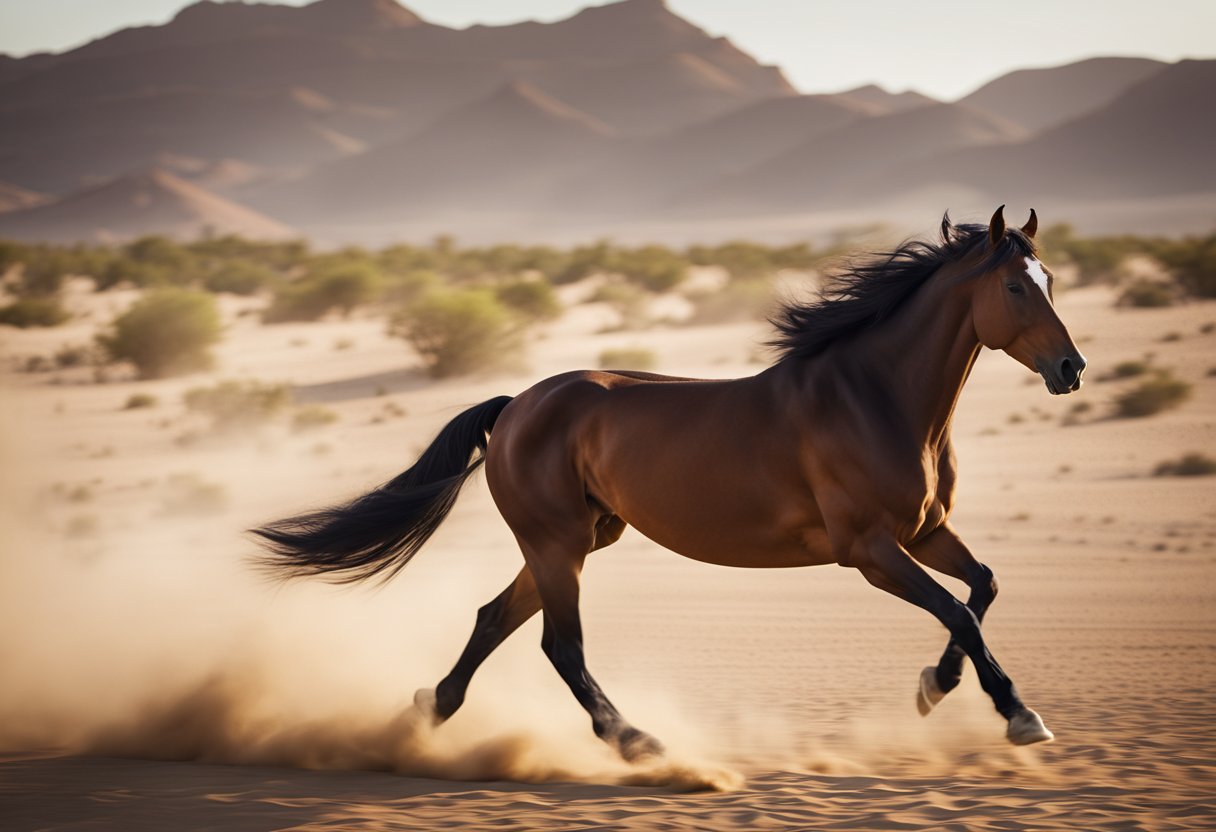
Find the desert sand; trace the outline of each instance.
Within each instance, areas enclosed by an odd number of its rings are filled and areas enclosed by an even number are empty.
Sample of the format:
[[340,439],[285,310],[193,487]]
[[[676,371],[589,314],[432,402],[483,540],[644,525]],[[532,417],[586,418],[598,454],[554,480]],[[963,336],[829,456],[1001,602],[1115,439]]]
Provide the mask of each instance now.
[[[587,561],[582,604],[590,668],[627,717],[668,743],[668,759],[635,768],[616,760],[592,735],[588,721],[539,650],[540,621],[532,621],[493,656],[473,682],[465,709],[435,732],[412,724],[408,707],[416,688],[432,686],[456,658],[479,607],[506,585],[522,562],[481,481],[466,489],[451,519],[410,567],[385,588],[268,583],[251,568],[245,527],[356,494],[402,471],[445,421],[464,407],[569,368],[594,366],[603,348],[640,345],[656,351],[659,372],[720,377],[755,373],[766,329],[762,323],[602,333],[608,310],[578,305],[533,339],[529,368],[511,376],[432,382],[375,318],[262,327],[239,300],[225,303],[229,328],[215,372],[159,382],[95,381],[88,367],[35,375],[4,370],[0,395],[0,829],[483,829],[1196,830],[1216,827],[1216,580],[1216,478],[1152,477],[1157,462],[1216,446],[1216,334],[1200,332],[1216,315],[1211,301],[1162,310],[1118,310],[1108,289],[1064,292],[1060,312],[1091,363],[1083,391],[1053,399],[1039,380],[1004,355],[985,353],[964,395],[955,430],[961,470],[955,525],[997,575],[1002,591],[984,626],[991,649],[1058,738],[1051,744],[1015,749],[972,673],[927,719],[915,712],[916,677],[945,647],[945,631],[925,613],[872,588],[851,569],[732,570],[686,561],[632,533]],[[298,401],[332,408],[338,422],[304,434],[275,423],[241,436],[216,435],[182,409],[182,391],[230,377],[293,383]],[[1111,398],[1129,383],[1098,381],[1116,363],[1148,354],[1196,387],[1181,409],[1136,421],[1106,418]],[[0,331],[4,363],[88,340],[126,296],[78,291],[71,302],[92,315],[55,331]],[[158,396],[156,408],[123,410],[134,391]]]

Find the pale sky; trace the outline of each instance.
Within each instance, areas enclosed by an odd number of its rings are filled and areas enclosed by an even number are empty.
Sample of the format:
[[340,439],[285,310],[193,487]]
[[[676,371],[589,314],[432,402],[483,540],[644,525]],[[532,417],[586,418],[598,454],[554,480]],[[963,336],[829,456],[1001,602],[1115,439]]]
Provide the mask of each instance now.
[[[1216,0],[1018,0],[1001,4],[975,0],[668,0],[671,9],[715,35],[724,35],[763,62],[780,65],[793,84],[804,92],[831,92],[875,81],[896,92],[911,88],[950,100],[1011,69],[1055,65],[1098,55],[1144,56],[1172,61],[1184,57],[1216,57]],[[0,52],[16,55],[69,48],[125,26],[166,22],[188,0],[0,0]],[[600,0],[407,0],[403,4],[431,22],[460,27],[476,23],[499,24],[527,19],[558,20]],[[284,0],[292,5],[303,5],[307,0]]]

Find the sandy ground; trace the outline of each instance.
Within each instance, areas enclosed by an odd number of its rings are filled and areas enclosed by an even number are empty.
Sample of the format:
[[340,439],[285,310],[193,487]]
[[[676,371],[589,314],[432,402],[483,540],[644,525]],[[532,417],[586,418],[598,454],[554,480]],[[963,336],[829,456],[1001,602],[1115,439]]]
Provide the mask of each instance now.
[[[927,614],[875,590],[849,569],[731,570],[682,560],[632,533],[588,561],[582,602],[590,669],[628,717],[668,742],[669,760],[635,769],[607,754],[539,649],[539,622],[531,622],[486,663],[458,717],[433,733],[411,724],[407,707],[416,688],[432,686],[456,658],[477,609],[511,580],[521,561],[481,482],[469,487],[449,522],[402,576],[384,589],[268,584],[252,573],[243,527],[357,493],[403,470],[438,427],[463,407],[567,368],[592,366],[605,347],[643,345],[658,353],[660,372],[725,377],[755,372],[761,324],[596,334],[611,317],[605,309],[578,306],[531,343],[530,370],[517,376],[429,383],[375,319],[263,327],[228,303],[230,326],[215,373],[159,382],[92,382],[90,369],[2,377],[0,421],[0,669],[0,829],[728,829],[1163,830],[1216,828],[1216,580],[1216,478],[1153,478],[1156,463],[1216,445],[1216,334],[1200,332],[1216,315],[1212,302],[1164,310],[1117,310],[1106,290],[1074,290],[1060,298],[1061,312],[1090,361],[1089,382],[1078,396],[1054,398],[1007,356],[985,354],[965,394],[955,433],[962,469],[956,526],[998,576],[1002,592],[984,627],[992,650],[1057,736],[1053,744],[1015,750],[970,670],[959,689],[923,720],[913,706],[917,673],[940,654],[946,634]],[[240,437],[216,435],[181,407],[181,391],[227,377],[292,382],[300,402],[324,404],[340,417],[334,425],[300,435],[277,423]],[[1130,383],[1097,381],[1115,362],[1144,356],[1195,384],[1194,397],[1178,410],[1141,420],[1105,419],[1110,400]],[[0,352],[11,359],[85,341],[123,297],[77,298],[95,317],[53,332],[0,332]],[[157,395],[155,409],[122,410],[133,391]]]

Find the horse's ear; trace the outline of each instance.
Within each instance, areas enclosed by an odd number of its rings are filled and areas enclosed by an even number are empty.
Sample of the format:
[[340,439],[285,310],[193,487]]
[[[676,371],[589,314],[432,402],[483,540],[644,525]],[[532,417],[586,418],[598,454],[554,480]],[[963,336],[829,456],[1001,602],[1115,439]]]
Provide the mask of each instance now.
[[941,237],[944,242],[949,242],[953,229],[953,225],[950,219],[948,211],[946,211],[943,216],[940,227]]
[[1006,230],[1006,226],[1003,214],[1004,205],[1001,205],[994,213],[990,221],[989,233],[990,237],[990,243],[994,246],[1000,243],[1004,237]]
[[1030,216],[1028,220],[1021,230],[1028,238],[1033,239],[1037,231],[1038,225],[1037,215],[1034,209],[1030,208]]

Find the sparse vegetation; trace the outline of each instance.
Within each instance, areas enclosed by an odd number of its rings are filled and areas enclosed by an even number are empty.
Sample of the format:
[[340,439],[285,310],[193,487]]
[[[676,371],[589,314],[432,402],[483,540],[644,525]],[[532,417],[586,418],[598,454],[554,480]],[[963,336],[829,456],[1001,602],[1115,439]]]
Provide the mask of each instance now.
[[228,380],[211,387],[193,388],[184,394],[184,402],[188,410],[202,414],[210,418],[214,429],[221,431],[252,427],[267,421],[285,409],[291,403],[291,391],[286,385],[264,383],[256,381],[238,381]]
[[389,327],[389,334],[405,339],[420,356],[429,374],[436,378],[450,377],[487,369],[500,368],[518,359],[522,345],[521,333],[515,318],[491,291],[479,289],[433,290],[412,304],[408,304],[393,315]]
[[542,321],[551,320],[560,316],[562,309],[550,283],[538,280],[516,280],[496,287],[495,293],[499,301],[529,321]]
[[1117,397],[1114,402],[1114,416],[1122,418],[1139,418],[1157,414],[1178,407],[1190,397],[1192,390],[1192,384],[1177,378],[1169,370],[1160,370],[1148,379]]
[[1192,452],[1184,455],[1176,460],[1165,460],[1158,464],[1154,471],[1154,476],[1172,476],[1176,477],[1216,475],[1216,460],[1202,453]]
[[1177,293],[1173,287],[1163,282],[1151,280],[1137,280],[1126,287],[1120,295],[1118,305],[1139,308],[1159,308],[1173,305],[1177,299]]
[[1099,378],[1102,381],[1110,381],[1121,380],[1136,377],[1149,372],[1150,366],[1147,361],[1139,360],[1129,360],[1118,363],[1114,366],[1109,373]]
[[356,307],[374,300],[381,286],[382,277],[377,268],[369,262],[353,261],[322,266],[296,281],[285,284],[276,291],[273,303],[264,311],[263,320],[268,323],[317,320],[333,310],[338,310],[347,315]]
[[0,309],[0,324],[19,328],[52,327],[65,323],[71,316],[55,298],[33,297],[23,297]]
[[213,298],[205,293],[177,288],[167,288],[150,292],[114,321],[111,333],[98,336],[98,342],[113,360],[132,362],[141,378],[156,378],[204,369],[210,366],[212,360],[210,348],[220,340],[221,330],[218,311]]
[[193,472],[168,476],[163,491],[162,514],[169,516],[208,516],[220,513],[226,509],[228,504],[227,490],[222,484],[209,482]]
[[296,432],[302,432],[325,427],[337,421],[338,417],[334,411],[319,405],[313,405],[297,409],[292,417],[292,429]]
[[628,347],[624,348],[612,348],[602,351],[599,356],[599,366],[604,369],[631,370],[648,371],[654,369],[657,364],[657,357],[653,351],[648,349],[635,347]]
[[687,324],[712,324],[766,319],[773,312],[776,302],[772,285],[768,281],[760,279],[732,280],[719,291],[690,295],[689,300],[694,304],[694,310]]
[[224,264],[205,278],[202,285],[210,292],[225,292],[240,295],[252,295],[264,288],[271,286],[277,279],[276,273],[267,267],[258,263],[241,260],[235,260]]
[[135,393],[128,397],[123,409],[126,410],[149,409],[155,407],[158,403],[157,397],[148,393]]

